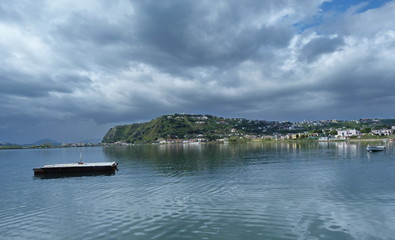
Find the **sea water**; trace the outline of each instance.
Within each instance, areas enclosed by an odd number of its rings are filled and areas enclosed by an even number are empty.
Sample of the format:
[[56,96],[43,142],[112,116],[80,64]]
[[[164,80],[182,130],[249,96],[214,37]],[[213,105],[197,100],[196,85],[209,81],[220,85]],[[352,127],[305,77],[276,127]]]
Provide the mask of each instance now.
[[[234,144],[141,145],[117,147],[0,150],[0,239],[244,239],[395,239],[395,157],[393,145],[388,145],[385,152],[367,153],[365,143],[286,143],[268,142],[270,143]],[[81,153],[85,162],[117,161],[120,169],[114,175],[47,178],[34,178],[32,168],[49,164],[78,162]]]

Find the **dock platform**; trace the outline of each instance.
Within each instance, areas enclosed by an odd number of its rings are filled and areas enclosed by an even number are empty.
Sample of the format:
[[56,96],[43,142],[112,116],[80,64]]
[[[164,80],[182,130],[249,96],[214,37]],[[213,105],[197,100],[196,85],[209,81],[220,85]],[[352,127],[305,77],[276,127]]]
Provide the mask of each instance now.
[[117,169],[118,164],[115,162],[110,162],[90,163],[86,163],[78,162],[80,163],[57,164],[50,165],[46,165],[40,168],[35,168],[33,169],[35,177],[36,176],[38,176],[50,174],[63,174],[86,173],[114,173]]

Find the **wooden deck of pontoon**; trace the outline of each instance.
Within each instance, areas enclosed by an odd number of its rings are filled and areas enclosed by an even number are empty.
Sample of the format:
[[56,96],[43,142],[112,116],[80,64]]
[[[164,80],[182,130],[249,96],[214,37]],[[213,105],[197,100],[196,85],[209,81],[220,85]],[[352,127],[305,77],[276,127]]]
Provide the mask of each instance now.
[[45,165],[44,167],[38,168],[34,168],[33,170],[35,175],[58,174],[62,174],[85,173],[111,173],[118,169],[117,168],[118,164],[115,162],[88,163],[82,163],[81,162],[77,163],[61,164]]

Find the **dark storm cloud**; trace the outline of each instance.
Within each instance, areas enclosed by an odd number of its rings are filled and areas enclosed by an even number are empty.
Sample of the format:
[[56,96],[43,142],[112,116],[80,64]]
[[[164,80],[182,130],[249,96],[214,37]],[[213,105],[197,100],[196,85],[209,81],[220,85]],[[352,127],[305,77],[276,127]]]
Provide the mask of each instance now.
[[343,39],[338,37],[334,38],[330,38],[320,37],[312,40],[304,46],[301,50],[301,54],[300,58],[306,61],[311,62],[315,60],[322,55],[327,53],[331,53],[335,51],[341,46],[345,43],[344,42]]
[[[251,14],[256,17],[259,13],[264,14],[267,6],[253,2],[249,8],[238,4],[227,4],[222,8],[215,5],[205,5],[195,1],[169,1],[165,3],[161,3],[150,1],[142,1],[137,4],[137,22],[142,24],[136,25],[136,32],[140,41],[146,44],[146,50],[160,53],[162,60],[155,63],[164,66],[168,60],[174,64],[182,67],[209,66],[222,66],[243,61],[254,55],[261,46],[279,48],[287,45],[293,34],[293,30],[289,25],[279,24],[275,26],[267,26],[263,24],[259,26],[254,26],[242,20],[246,17],[242,14]],[[212,18],[206,15],[213,14]],[[262,12],[256,11],[261,8]]]
[[[372,62],[372,59],[363,59],[334,71],[334,73],[328,76],[328,78],[320,88],[333,93],[335,99],[339,105],[370,108],[380,105],[392,105],[393,101],[387,101],[395,97],[393,86],[395,82],[394,75],[395,77],[395,69],[381,69]],[[377,84],[381,85],[378,88]]]
[[97,15],[90,15],[85,12],[76,12],[69,16],[66,22],[55,25],[52,31],[56,40],[65,43],[55,47],[70,57],[77,66],[84,68],[98,67],[103,68],[124,68],[132,61],[141,62],[152,65],[163,71],[175,74],[188,74],[188,67],[229,67],[255,56],[260,48],[270,51],[287,46],[294,33],[292,26],[285,21],[276,25],[268,24],[269,20],[262,20],[254,25],[250,23],[256,18],[269,15],[282,5],[278,1],[272,1],[265,3],[250,1],[246,5],[235,2],[231,4],[222,1],[218,4],[194,1],[168,1],[159,3],[155,1],[133,1],[134,13],[119,17],[118,21],[110,23],[107,19]]
[[124,25],[120,26],[108,22],[98,16],[85,15],[82,13],[76,13],[71,16],[69,22],[64,27],[60,26],[59,27],[60,32],[64,37],[66,39],[77,42],[85,42],[93,44],[100,46],[113,45],[124,42],[132,44],[132,37],[127,35],[128,29],[128,25]]
[[[311,118],[347,118],[370,113],[384,113],[384,109],[374,105],[393,107],[393,95],[389,89],[393,81],[393,65],[395,53],[395,28],[392,18],[395,2],[388,3],[379,8],[361,12],[350,10],[332,15],[322,11],[320,0],[213,1],[173,0],[169,1],[137,0],[102,1],[90,0],[44,1],[9,1],[0,3],[0,96],[2,100],[0,104],[0,126],[16,126],[9,123],[16,119],[20,121],[35,121],[38,129],[45,129],[44,122],[58,123],[75,122],[83,126],[93,122],[103,126],[108,123],[121,123],[148,120],[162,114],[178,112],[187,112],[277,120],[297,120]],[[311,19],[321,19],[317,23]],[[300,30],[296,26],[306,26]]]
[[[54,42],[53,48],[58,52],[62,53],[69,65],[75,68],[90,71],[100,68],[106,71],[118,70],[127,67],[129,61],[134,59],[128,56],[132,48],[128,45],[134,42],[132,37],[128,36],[127,31],[127,26],[123,26],[125,29],[117,25],[112,25],[102,19],[95,16],[86,16],[79,14],[74,14],[68,22],[57,25],[55,30],[53,30]],[[63,44],[56,45],[57,42],[62,42]]]
[[91,80],[88,78],[81,76],[68,74],[64,75],[56,75],[51,77],[45,76],[34,76],[12,72],[4,71],[0,71],[0,94],[7,95],[12,95],[26,97],[45,97],[54,92],[63,93],[72,93],[76,89],[89,87]]

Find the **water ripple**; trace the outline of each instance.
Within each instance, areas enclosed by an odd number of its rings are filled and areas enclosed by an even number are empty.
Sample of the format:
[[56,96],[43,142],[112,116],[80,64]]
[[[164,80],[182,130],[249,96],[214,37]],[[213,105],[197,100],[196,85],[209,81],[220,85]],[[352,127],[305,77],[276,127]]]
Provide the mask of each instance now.
[[[306,145],[269,143],[265,145],[243,146],[201,146],[197,148],[166,146],[134,146],[130,148],[98,149],[87,150],[86,157],[119,162],[120,171],[111,176],[94,176],[53,179],[34,179],[29,175],[37,160],[52,163],[50,158],[59,154],[62,158],[67,159],[79,154],[76,150],[21,151],[7,152],[7,158],[0,159],[11,168],[0,177],[2,194],[0,201],[0,229],[4,239],[228,239],[391,239],[395,234],[393,223],[395,219],[395,195],[393,189],[395,161],[390,159],[395,155],[390,150],[385,154],[367,156],[362,145]],[[12,164],[7,164],[9,160],[21,162],[19,168]]]

